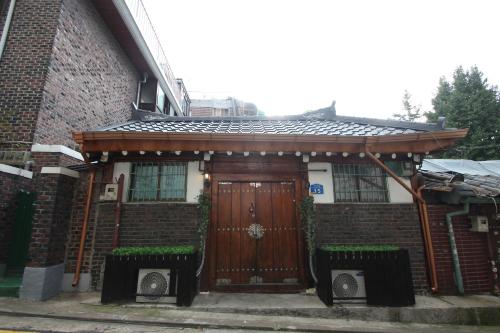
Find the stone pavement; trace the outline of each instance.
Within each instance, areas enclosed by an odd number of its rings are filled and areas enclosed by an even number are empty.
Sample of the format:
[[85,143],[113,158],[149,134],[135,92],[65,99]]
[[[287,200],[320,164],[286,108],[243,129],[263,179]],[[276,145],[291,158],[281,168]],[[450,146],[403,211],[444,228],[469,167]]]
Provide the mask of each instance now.
[[[141,305],[137,304],[113,305],[100,305],[98,293],[82,293],[78,294],[65,294],[45,302],[26,301],[13,298],[0,298],[0,317],[23,322],[29,320],[69,321],[150,327],[160,327],[174,330],[221,330],[268,331],[319,332],[490,332],[500,332],[500,326],[467,326],[463,324],[500,325],[500,298],[491,296],[443,297],[417,297],[417,306],[404,308],[370,307],[358,304],[347,304],[325,307],[315,296],[299,295],[239,294],[219,294],[215,293],[198,295],[192,307],[186,308],[178,308],[172,305]],[[8,328],[2,325],[0,320],[0,328]]]

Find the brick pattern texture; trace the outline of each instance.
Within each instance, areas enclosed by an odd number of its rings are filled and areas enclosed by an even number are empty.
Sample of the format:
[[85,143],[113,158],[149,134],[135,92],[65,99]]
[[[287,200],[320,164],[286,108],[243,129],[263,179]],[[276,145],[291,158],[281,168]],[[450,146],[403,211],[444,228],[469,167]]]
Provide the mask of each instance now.
[[[470,221],[465,214],[464,216],[453,217],[453,225],[461,269],[465,292],[468,293],[476,293],[493,291],[493,276],[491,270],[490,256],[488,248],[488,233],[476,232],[470,232],[471,225]],[[459,205],[428,205],[431,228],[431,232],[436,260],[439,290],[443,294],[456,294],[456,289],[454,281],[453,265],[446,221],[446,214],[455,211],[463,210],[463,206]],[[489,217],[490,224],[494,220],[494,209],[493,205],[471,205],[471,215],[485,215]],[[498,221],[493,222],[492,229],[498,228]]]
[[70,0],[17,0],[11,27],[6,46],[0,65],[0,150],[28,150],[33,142],[45,144],[61,144],[74,149],[75,145],[71,135],[72,131],[85,130],[127,121],[131,114],[131,104],[135,99],[137,83],[140,76],[90,1]]
[[421,291],[428,289],[424,250],[417,206],[413,204],[351,204],[337,203],[335,204],[316,204],[315,209],[317,224],[317,242],[319,246],[329,244],[393,244],[409,250],[414,286],[416,290]]
[[[126,203],[122,205],[120,236],[120,246],[142,246],[199,245],[199,239],[197,231],[198,219],[198,210],[195,205],[184,203]],[[94,188],[84,251],[84,260],[82,264],[82,272],[91,272],[94,289],[99,285],[102,267],[106,255],[110,254],[112,250],[111,244],[114,230],[115,208],[115,202],[105,201],[99,201],[99,196],[104,189],[97,184]],[[82,172],[78,183],[76,187],[72,205],[72,212],[67,241],[66,262],[66,273],[75,271],[82,228],[88,181],[88,172]],[[109,174],[112,169],[107,172],[98,171],[95,180],[96,184],[110,182]]]
[[28,150],[32,142],[39,109],[42,101],[42,94],[48,70],[48,66],[52,52],[53,43],[57,28],[61,4],[61,0],[17,0],[15,9],[5,48],[0,64],[0,150]]
[[35,212],[33,220],[32,237],[29,248],[29,253],[28,266],[33,267],[43,267],[58,264],[64,261],[65,254],[66,236],[69,224],[74,189],[77,179],[63,175],[57,174],[38,174],[35,180],[37,195],[35,207]]
[[33,187],[32,180],[24,177],[0,172],[0,263],[5,262],[7,258],[8,252],[10,245],[10,240],[12,236],[14,222],[17,203],[17,195],[19,191],[32,191]]
[[53,144],[61,144],[74,149],[75,144],[71,136],[72,131],[87,130],[127,121],[131,115],[131,106],[135,96],[139,74],[119,45],[90,1],[72,0],[64,0],[62,3],[60,17],[51,57],[34,139],[36,143]]

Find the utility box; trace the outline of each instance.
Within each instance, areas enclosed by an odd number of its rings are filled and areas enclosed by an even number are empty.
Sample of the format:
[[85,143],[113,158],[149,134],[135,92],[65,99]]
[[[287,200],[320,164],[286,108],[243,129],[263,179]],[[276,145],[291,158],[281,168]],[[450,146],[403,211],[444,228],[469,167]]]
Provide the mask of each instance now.
[[488,219],[486,216],[472,216],[470,217],[471,221],[471,228],[470,230],[474,232],[489,232]]
[[106,184],[104,194],[100,196],[100,200],[103,201],[112,201],[117,200],[118,186],[118,184],[113,184],[115,183],[111,184]]

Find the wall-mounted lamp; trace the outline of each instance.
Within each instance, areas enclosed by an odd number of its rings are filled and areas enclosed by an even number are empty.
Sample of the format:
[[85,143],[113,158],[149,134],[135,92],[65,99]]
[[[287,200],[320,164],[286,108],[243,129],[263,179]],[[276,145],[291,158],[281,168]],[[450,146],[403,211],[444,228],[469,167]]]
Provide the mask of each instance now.
[[210,177],[209,173],[204,173],[204,186],[208,188],[209,186],[210,188]]

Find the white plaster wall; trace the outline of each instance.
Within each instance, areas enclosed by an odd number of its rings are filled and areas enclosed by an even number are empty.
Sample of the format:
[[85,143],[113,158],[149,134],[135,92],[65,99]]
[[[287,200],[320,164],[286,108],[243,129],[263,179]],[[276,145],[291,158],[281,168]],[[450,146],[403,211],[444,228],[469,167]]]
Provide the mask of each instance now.
[[127,202],[128,200],[128,196],[130,183],[130,179],[131,163],[129,162],[118,162],[114,164],[113,178],[113,182],[116,182],[121,174],[124,174],[124,189],[122,198],[122,202]]
[[191,203],[197,203],[197,197],[203,189],[204,184],[203,173],[199,169],[199,161],[189,161],[188,164],[187,185],[186,198],[186,202]]
[[313,194],[314,202],[320,204],[324,204],[333,203],[334,201],[333,184],[332,167],[331,163],[325,162],[312,162],[308,164],[308,170],[321,170],[323,169],[327,171],[309,171],[308,174],[310,184],[318,183],[323,185],[324,194]]
[[[390,203],[413,203],[413,198],[411,194],[391,177],[387,177],[387,184],[389,193]],[[410,180],[406,178],[402,178],[405,184],[411,187]]]

